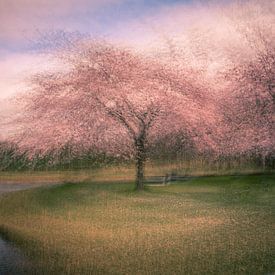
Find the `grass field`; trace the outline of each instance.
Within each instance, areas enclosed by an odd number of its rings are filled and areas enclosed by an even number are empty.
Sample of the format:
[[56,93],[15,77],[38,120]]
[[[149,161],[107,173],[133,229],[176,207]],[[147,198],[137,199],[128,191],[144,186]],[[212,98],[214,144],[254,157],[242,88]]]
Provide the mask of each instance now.
[[33,272],[40,274],[275,274],[275,237],[274,233],[275,217],[275,175],[229,176],[195,178],[188,181],[163,187],[148,187],[144,192],[133,192],[133,183],[88,181],[80,183],[67,183],[62,185],[17,192],[0,197],[0,230],[4,236],[17,244],[31,260],[33,264]]

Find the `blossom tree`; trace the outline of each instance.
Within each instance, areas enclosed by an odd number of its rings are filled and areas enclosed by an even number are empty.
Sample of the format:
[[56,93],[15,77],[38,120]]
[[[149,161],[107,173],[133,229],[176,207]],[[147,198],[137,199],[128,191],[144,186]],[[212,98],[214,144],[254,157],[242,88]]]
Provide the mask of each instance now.
[[275,36],[274,29],[266,22],[253,22],[248,23],[243,22],[244,28],[237,27],[238,31],[245,44],[250,55],[243,54],[244,58],[237,60],[233,59],[231,67],[226,70],[226,81],[229,81],[230,88],[227,90],[227,94],[224,100],[225,104],[230,107],[224,108],[225,119],[226,125],[231,127],[231,140],[235,135],[235,148],[240,151],[253,151],[262,156],[263,166],[265,168],[265,160],[266,156],[274,151],[274,143],[275,127],[274,123],[275,107],[275,45],[274,40]]
[[61,52],[61,60],[64,66],[62,71],[37,74],[31,78],[32,89],[29,94],[21,98],[25,105],[24,119],[21,120],[22,131],[20,145],[38,150],[42,152],[60,147],[66,143],[73,143],[77,149],[84,148],[92,148],[114,155],[126,155],[135,159],[136,167],[136,189],[143,189],[144,169],[148,145],[161,136],[175,132],[178,128],[184,127],[193,133],[202,128],[202,124],[204,95],[198,85],[195,85],[193,73],[180,71],[149,58],[144,57],[132,51],[113,46],[109,44],[95,41],[86,41],[78,43],[72,50]]

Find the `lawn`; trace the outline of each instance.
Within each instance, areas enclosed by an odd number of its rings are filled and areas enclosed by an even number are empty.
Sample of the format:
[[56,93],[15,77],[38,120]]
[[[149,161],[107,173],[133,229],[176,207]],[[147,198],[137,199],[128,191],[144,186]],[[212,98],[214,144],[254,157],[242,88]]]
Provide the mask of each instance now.
[[163,187],[149,187],[143,192],[133,191],[134,184],[129,182],[87,181],[79,183],[67,183],[62,185],[42,187],[36,189],[11,193],[0,197],[0,230],[5,237],[17,244],[33,263],[33,272],[40,274],[269,274],[275,272],[275,237],[274,233],[275,217],[275,174],[263,175],[202,177]]

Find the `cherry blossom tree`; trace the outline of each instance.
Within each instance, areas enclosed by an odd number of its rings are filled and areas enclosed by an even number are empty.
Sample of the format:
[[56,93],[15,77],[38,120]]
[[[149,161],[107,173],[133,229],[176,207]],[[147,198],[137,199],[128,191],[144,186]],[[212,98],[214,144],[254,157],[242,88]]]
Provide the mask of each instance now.
[[39,73],[31,78],[31,91],[21,99],[25,106],[24,117],[21,121],[22,130],[20,137],[21,146],[36,149],[43,153],[68,143],[74,144],[76,149],[90,148],[110,154],[131,157],[135,159],[136,167],[136,188],[139,190],[143,189],[144,176],[144,168],[149,144],[158,138],[177,131],[183,127],[191,134],[203,129],[202,117],[207,113],[203,107],[204,99],[203,90],[196,84],[193,72],[177,70],[148,57],[146,58],[132,51],[101,42],[86,40],[79,43],[72,49],[58,53],[64,66],[62,71]]
[[[220,24],[200,26],[200,22],[192,28],[184,33],[185,41],[190,41],[188,50],[192,52],[191,56],[195,57],[196,62],[189,61],[195,67],[197,62],[202,70],[202,77],[209,92],[211,100],[206,103],[214,109],[215,119],[208,130],[210,134],[205,138],[210,138],[208,144],[212,144],[213,151],[218,155],[256,154],[262,157],[264,167],[266,157],[274,153],[275,131],[274,119],[275,111],[274,99],[275,93],[275,49],[274,14],[270,13],[271,6],[268,1],[262,1],[261,6],[256,0],[243,3],[232,3],[232,10],[226,7],[215,16],[219,19]],[[168,37],[166,41],[168,51],[172,52],[173,56],[177,56],[176,61],[186,52],[181,44],[179,37],[174,40]]]
[[242,27],[236,24],[237,31],[243,40],[243,44],[247,46],[246,51],[251,53],[248,56],[243,53],[243,58],[237,60],[232,57],[232,64],[226,71],[226,79],[229,83],[230,87],[227,91],[227,95],[224,101],[228,107],[224,107],[224,112],[227,126],[231,126],[231,139],[235,138],[235,147],[240,151],[253,151],[262,157],[263,168],[265,168],[265,160],[268,155],[274,152],[275,142],[274,144],[275,126],[274,122],[275,108],[275,36],[274,27],[264,20],[262,16],[262,21],[242,22]]

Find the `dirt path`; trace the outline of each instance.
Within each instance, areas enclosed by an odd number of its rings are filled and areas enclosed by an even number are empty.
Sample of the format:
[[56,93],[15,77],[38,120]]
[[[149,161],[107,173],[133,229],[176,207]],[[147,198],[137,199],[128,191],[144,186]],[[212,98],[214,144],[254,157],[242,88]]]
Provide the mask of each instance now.
[[0,195],[5,193],[17,191],[23,190],[40,187],[43,186],[50,186],[58,184],[59,183],[20,183],[0,182]]

